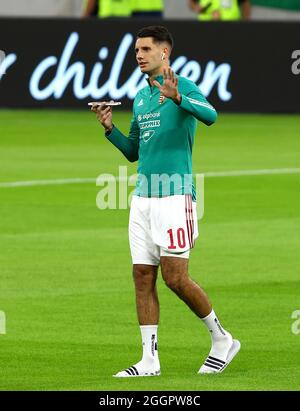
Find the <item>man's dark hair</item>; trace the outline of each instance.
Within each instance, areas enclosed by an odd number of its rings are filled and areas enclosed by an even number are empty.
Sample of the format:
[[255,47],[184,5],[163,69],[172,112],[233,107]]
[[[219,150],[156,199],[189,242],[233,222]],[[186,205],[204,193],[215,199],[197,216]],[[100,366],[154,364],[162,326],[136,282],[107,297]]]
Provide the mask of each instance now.
[[142,28],[137,34],[137,38],[139,38],[152,37],[154,42],[157,43],[167,42],[170,46],[172,50],[174,43],[174,42],[173,38],[171,34],[167,29],[166,27],[162,26],[147,26],[149,27]]

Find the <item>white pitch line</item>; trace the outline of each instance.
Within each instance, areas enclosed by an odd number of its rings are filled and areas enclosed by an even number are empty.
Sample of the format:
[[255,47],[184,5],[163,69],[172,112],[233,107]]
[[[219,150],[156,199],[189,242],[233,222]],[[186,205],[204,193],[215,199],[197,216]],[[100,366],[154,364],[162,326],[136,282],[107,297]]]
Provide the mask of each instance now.
[[37,186],[50,185],[63,185],[68,184],[89,183],[95,183],[97,179],[93,178],[70,178],[66,179],[58,179],[38,180],[24,181],[6,182],[0,183],[0,188],[13,187]]
[[212,172],[202,173],[207,177],[220,177],[241,176],[262,175],[283,174],[296,174],[300,173],[300,168],[281,168],[277,169],[269,169],[247,170],[238,170],[234,171],[216,172]]
[[[300,174],[300,168],[280,168],[278,169],[269,169],[247,170],[239,170],[219,172],[210,172],[198,173],[203,175],[208,178],[217,177],[248,176],[271,175],[278,174],[276,175],[285,174]],[[67,178],[65,179],[58,179],[36,180],[26,181],[4,182],[0,183],[0,188],[17,187],[29,187],[33,186],[56,185],[77,184],[92,183],[96,184],[96,178]],[[116,177],[116,181],[127,181],[129,177]],[[104,177],[104,181],[107,181],[108,174]],[[111,176],[113,181],[115,179]]]

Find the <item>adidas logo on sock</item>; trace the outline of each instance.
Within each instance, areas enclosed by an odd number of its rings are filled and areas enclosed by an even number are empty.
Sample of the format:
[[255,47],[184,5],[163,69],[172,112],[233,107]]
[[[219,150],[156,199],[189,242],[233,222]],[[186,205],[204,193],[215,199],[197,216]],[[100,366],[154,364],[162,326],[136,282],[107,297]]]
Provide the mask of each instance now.
[[152,334],[151,339],[151,352],[154,357],[155,353],[155,351],[154,353],[155,347],[155,334]]
[[226,336],[226,333],[225,333],[217,319],[216,317],[214,320],[214,321],[222,334],[225,336]]

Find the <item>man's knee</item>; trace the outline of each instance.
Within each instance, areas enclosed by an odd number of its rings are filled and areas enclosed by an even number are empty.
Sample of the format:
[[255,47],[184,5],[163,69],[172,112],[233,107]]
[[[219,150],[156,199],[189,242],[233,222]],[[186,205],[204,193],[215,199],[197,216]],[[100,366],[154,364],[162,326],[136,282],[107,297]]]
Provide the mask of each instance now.
[[157,267],[148,265],[136,264],[134,265],[133,266],[133,276],[135,284],[137,291],[142,292],[154,287],[156,282],[157,274]]
[[188,279],[188,260],[182,258],[172,257],[162,257],[161,260],[162,275],[163,279],[166,284],[172,291],[176,292],[180,292],[185,286]]
[[182,273],[175,271],[171,272],[167,271],[166,273],[166,270],[162,276],[164,281],[168,288],[175,292],[175,293],[179,293],[184,289],[186,282],[186,278]]

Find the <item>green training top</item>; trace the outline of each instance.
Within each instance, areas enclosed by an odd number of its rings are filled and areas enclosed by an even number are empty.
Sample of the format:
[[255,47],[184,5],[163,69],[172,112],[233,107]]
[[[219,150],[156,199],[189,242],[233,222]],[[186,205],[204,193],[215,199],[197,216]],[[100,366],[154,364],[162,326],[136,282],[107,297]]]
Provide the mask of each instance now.
[[[178,89],[182,99],[179,105],[167,98],[160,98],[160,91],[148,81],[148,85],[137,93],[133,106],[133,115],[128,139],[115,125],[110,133],[106,133],[106,137],[120,150],[129,161],[133,162],[138,160],[138,177],[135,194],[144,197],[158,197],[177,194],[192,194],[195,200],[195,193],[192,175],[192,151],[197,120],[209,125],[213,124],[216,120],[217,114],[214,108],[209,104],[196,85],[188,79],[179,76]],[[156,76],[158,83],[163,84],[163,76]]]

